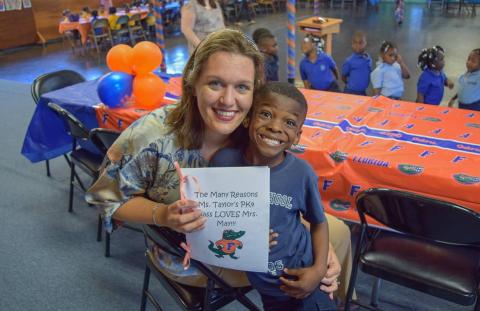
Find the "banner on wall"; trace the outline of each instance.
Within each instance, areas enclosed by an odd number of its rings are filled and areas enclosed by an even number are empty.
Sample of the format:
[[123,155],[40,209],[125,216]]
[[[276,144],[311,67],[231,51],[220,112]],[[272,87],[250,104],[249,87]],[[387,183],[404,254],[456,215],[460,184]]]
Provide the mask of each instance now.
[[5,0],[5,9],[8,10],[21,10],[22,6],[22,0]]

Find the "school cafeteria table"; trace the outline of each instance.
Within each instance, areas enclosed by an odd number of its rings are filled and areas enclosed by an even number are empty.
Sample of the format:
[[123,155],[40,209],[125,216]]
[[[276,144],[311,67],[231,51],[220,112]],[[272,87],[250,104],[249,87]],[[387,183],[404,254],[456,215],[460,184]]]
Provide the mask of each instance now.
[[[319,177],[319,187],[326,211],[346,220],[358,221],[358,217],[353,207],[356,194],[370,187],[385,187],[410,191],[455,202],[480,212],[480,112],[425,105],[393,100],[382,97],[377,98],[308,90],[302,90],[307,97],[309,108],[300,143],[291,151],[310,162]],[[147,112],[133,109],[112,109],[98,104],[99,100],[94,95],[94,85],[90,82],[46,94],[37,108],[27,133],[22,154],[34,162],[58,156],[69,151],[69,140],[62,123],[49,115],[47,119],[45,106],[48,101],[54,101],[75,114],[91,128],[98,126],[122,130],[134,120]],[[170,87],[177,90],[171,97],[178,97],[179,81],[173,80]],[[63,96],[74,92],[76,96]]]

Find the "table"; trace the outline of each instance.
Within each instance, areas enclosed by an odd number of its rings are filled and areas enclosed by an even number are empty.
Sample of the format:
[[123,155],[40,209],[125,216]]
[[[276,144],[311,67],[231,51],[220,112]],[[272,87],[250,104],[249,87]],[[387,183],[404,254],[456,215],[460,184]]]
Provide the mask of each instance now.
[[[371,187],[385,187],[410,191],[454,202],[480,212],[480,112],[390,100],[384,97],[376,98],[311,90],[302,90],[310,104],[300,143],[291,151],[310,162],[319,177],[319,188],[326,211],[342,219],[357,221],[358,217],[354,209],[355,196],[361,191]],[[136,109],[111,109],[101,106],[94,90],[95,82],[88,82],[46,94],[42,97],[29,126],[21,153],[34,162],[56,157],[71,150],[71,142],[63,124],[47,113],[46,102],[52,101],[71,111],[91,128],[100,126],[122,130],[134,120],[147,112]],[[180,95],[180,76],[169,80],[167,91],[172,101]]]
[[298,22],[298,27],[299,25],[301,31],[315,36],[323,38],[325,42],[325,52],[331,55],[333,50],[332,43],[333,34],[340,32],[340,25],[343,21],[342,19],[330,18],[325,18],[326,22],[319,23],[317,22],[319,17],[312,17],[305,19]]

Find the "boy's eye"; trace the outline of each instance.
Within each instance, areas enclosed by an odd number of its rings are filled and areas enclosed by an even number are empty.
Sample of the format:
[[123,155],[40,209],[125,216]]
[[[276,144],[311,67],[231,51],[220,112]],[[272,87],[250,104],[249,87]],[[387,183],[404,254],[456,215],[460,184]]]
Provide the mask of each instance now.
[[259,113],[260,117],[265,118],[271,118],[271,113],[267,111],[260,111]]
[[287,126],[292,128],[296,127],[296,122],[294,120],[290,120],[290,119],[286,121]]

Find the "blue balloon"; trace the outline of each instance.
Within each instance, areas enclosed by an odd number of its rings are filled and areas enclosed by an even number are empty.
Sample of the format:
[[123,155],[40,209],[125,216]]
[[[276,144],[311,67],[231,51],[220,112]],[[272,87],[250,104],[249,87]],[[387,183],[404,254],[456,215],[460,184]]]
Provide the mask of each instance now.
[[97,87],[97,92],[100,99],[104,104],[111,108],[115,108],[120,107],[125,103],[132,94],[133,76],[126,73],[120,72],[110,72],[105,75],[101,78]]

